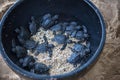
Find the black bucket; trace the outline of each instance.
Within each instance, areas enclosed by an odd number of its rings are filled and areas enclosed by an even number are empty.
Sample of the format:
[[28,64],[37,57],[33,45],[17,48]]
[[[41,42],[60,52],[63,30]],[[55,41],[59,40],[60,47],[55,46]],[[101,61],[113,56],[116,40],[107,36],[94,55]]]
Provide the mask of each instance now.
[[[23,77],[24,77],[35,80],[49,79],[53,78],[57,78],[57,79],[69,77],[74,75],[80,73],[92,64],[97,58],[101,52],[104,46],[105,40],[105,34],[106,36],[105,30],[105,26],[103,18],[101,14],[91,1],[87,0],[21,0],[17,2],[6,12],[1,21],[0,28],[0,50],[3,58],[9,67],[15,72]],[[16,56],[11,54],[13,53],[11,51],[11,46],[12,38],[16,36],[16,34],[14,34],[14,29],[19,26],[27,24],[27,22],[29,22],[30,17],[34,15],[35,16],[40,16],[45,14],[47,13],[60,14],[71,15],[77,17],[77,19],[80,23],[85,25],[88,29],[88,34],[89,32],[91,36],[90,40],[91,44],[91,51],[92,49],[91,55],[88,59],[86,63],[85,63],[80,67],[71,72],[64,74],[51,76],[34,74],[27,71],[23,69],[16,65],[18,60]]]

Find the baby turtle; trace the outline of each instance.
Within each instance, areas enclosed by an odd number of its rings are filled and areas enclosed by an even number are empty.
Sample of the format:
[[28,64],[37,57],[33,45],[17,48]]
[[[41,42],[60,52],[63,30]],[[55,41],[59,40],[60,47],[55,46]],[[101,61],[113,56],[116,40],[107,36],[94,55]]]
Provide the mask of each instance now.
[[26,49],[20,46],[14,46],[16,47],[12,48],[12,50],[15,54],[16,52],[16,54],[18,58],[24,57],[28,54],[27,53]]
[[84,39],[84,35],[83,31],[78,31],[76,34],[76,39],[83,41]]
[[49,14],[45,14],[42,19],[43,21],[52,17],[51,14],[47,13]]
[[35,62],[35,58],[34,60],[33,56],[26,56],[23,60],[22,66],[25,67],[30,66],[28,65],[32,62]]
[[74,51],[77,52],[81,52],[84,47],[83,45],[79,44],[75,44],[72,49],[73,51],[74,53]]
[[82,57],[83,57],[89,54],[90,53],[90,49],[85,47],[79,52],[78,52],[81,56]]
[[51,27],[52,32],[53,31],[60,31],[62,28],[61,24],[57,24]]
[[19,35],[22,39],[26,40],[29,39],[30,35],[28,31],[28,30],[21,26],[20,28],[20,32]]
[[81,44],[76,43],[73,47],[72,50],[74,52],[80,54],[81,57],[85,56],[86,54],[90,53],[90,48]]
[[37,28],[35,20],[33,16],[31,18],[32,23],[31,21],[29,24],[29,29],[32,35],[36,34],[37,30]]
[[74,31],[75,27],[72,25],[70,25],[66,27],[66,31]]
[[47,29],[52,25],[53,25],[54,22],[53,22],[51,18],[47,18],[49,19],[44,20],[42,23],[43,28]]
[[49,73],[49,69],[51,69],[46,65],[42,63],[36,63],[33,69],[35,73],[40,74],[48,74]]
[[33,40],[28,40],[26,41],[25,42],[24,46],[26,49],[30,49],[28,50],[35,48],[37,43]]
[[18,35],[17,38],[21,45],[22,43],[22,46],[25,42],[25,41],[22,37]]
[[79,62],[77,61],[80,61],[81,57],[80,54],[76,53],[72,53],[71,55],[67,60],[67,62],[75,65]]
[[28,31],[27,32],[27,28],[26,30],[25,28],[21,26],[19,30],[17,27],[18,31],[16,30],[14,30],[18,33],[19,33],[17,37],[20,43],[23,44],[24,44],[24,42],[30,38],[30,35]]
[[44,16],[42,20],[42,24],[43,28],[47,29],[50,28],[55,22],[57,18],[58,20],[58,15],[56,15],[52,17],[48,14]]
[[36,53],[43,53],[47,52],[47,47],[46,43],[41,43],[40,45],[39,43],[35,50],[38,52]]
[[66,36],[61,34],[59,34],[55,35],[55,37],[53,39],[53,41],[57,42],[59,44],[64,44],[66,40]]
[[73,21],[69,23],[71,24],[69,25],[75,26],[73,27],[77,26],[77,22]]
[[69,25],[67,26],[66,27],[65,33],[71,35],[72,33],[73,31],[74,33],[75,27],[74,25]]

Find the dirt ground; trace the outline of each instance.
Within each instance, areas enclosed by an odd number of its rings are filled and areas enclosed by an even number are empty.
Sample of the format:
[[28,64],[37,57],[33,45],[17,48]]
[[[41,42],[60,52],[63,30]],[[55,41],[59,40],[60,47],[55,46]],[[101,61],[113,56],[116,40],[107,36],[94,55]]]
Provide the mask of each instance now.
[[[119,3],[120,5],[120,0],[91,0],[100,10],[102,13],[106,22],[106,26],[107,36],[106,43],[104,49],[95,65],[93,66],[92,67],[84,76],[80,77],[79,77],[70,80],[120,80],[120,7]],[[19,78],[15,73],[11,71],[4,62],[0,56],[0,80],[24,80],[20,78]],[[5,11],[10,5],[14,3],[15,0],[0,0],[0,20],[2,16]]]

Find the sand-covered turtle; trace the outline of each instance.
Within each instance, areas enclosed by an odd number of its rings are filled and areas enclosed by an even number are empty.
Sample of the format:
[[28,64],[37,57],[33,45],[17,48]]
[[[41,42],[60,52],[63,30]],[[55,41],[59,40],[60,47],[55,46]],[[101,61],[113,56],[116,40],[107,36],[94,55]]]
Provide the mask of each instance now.
[[32,15],[31,20],[31,22],[29,24],[29,31],[30,31],[32,35],[36,34],[37,30],[37,25],[35,21],[35,19]]

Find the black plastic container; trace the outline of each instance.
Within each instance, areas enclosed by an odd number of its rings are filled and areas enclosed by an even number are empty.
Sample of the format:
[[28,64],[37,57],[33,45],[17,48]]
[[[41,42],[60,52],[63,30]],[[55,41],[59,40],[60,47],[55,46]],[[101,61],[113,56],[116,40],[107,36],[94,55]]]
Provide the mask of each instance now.
[[[105,26],[103,18],[101,14],[91,1],[87,0],[21,0],[17,2],[6,12],[1,21],[0,28],[0,50],[3,58],[9,67],[20,76],[25,77],[29,79],[38,80],[56,78],[60,78],[58,79],[69,77],[74,75],[80,73],[92,64],[97,58],[101,52],[103,48],[105,41],[105,34],[106,36],[105,30]],[[88,29],[88,34],[89,32],[91,36],[90,40],[91,44],[91,51],[92,49],[91,55],[88,59],[87,62],[80,67],[71,72],[65,74],[50,76],[44,76],[31,73],[24,70],[18,66],[16,65],[18,60],[15,55],[12,54],[11,49],[11,42],[12,38],[16,36],[16,34],[14,34],[14,29],[22,25],[27,25],[31,16],[41,16],[47,13],[60,14],[71,15],[76,17],[80,23],[85,25]]]

